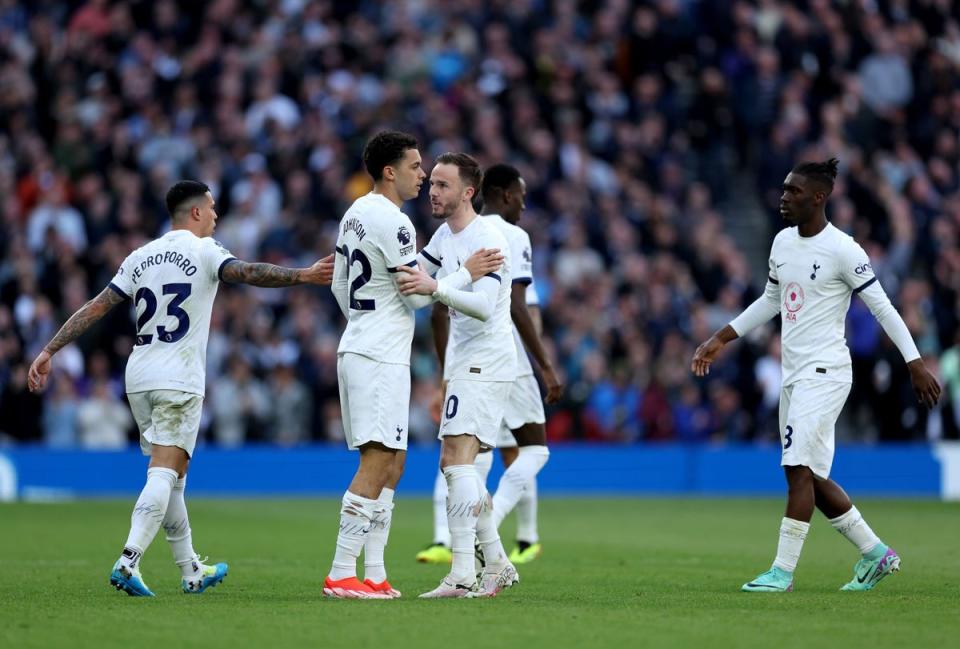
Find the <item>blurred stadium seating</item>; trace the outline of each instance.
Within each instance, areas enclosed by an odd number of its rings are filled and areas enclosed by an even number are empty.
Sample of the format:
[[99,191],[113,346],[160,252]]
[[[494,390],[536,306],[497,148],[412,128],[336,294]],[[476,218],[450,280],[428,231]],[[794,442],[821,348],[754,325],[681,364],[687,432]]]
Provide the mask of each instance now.
[[[521,169],[530,190],[523,225],[530,231],[546,329],[568,385],[567,399],[547,413],[552,441],[629,442],[773,441],[779,382],[779,342],[775,323],[729,351],[705,382],[694,381],[688,367],[694,346],[752,300],[762,286],[769,243],[780,224],[775,209],[780,183],[794,161],[838,156],[843,170],[827,215],[867,247],[878,275],[946,389],[943,406],[929,414],[916,405],[902,360],[857,298],[848,317],[856,382],[838,434],[846,442],[957,439],[960,414],[960,144],[960,5],[943,1],[727,1],[418,0],[392,2],[288,0],[0,2],[0,438],[7,446],[38,441],[49,447],[117,448],[136,438],[123,395],[123,369],[134,331],[129,311],[119,307],[97,329],[56,357],[56,380],[42,399],[25,391],[26,366],[67,316],[105,286],[126,254],[168,227],[162,196],[177,178],[198,178],[212,187],[221,216],[216,236],[240,258],[301,266],[332,251],[338,217],[371,183],[359,164],[364,139],[383,126],[408,130],[419,136],[425,161],[447,150],[468,150],[486,164],[507,160]],[[202,434],[208,444],[231,447],[253,442],[289,445],[341,439],[334,356],[342,320],[328,290],[222,287],[209,346],[207,406]],[[429,443],[436,434],[427,409],[437,382],[427,318],[422,314],[413,356],[412,439]],[[424,243],[433,229],[425,194],[407,209]]]

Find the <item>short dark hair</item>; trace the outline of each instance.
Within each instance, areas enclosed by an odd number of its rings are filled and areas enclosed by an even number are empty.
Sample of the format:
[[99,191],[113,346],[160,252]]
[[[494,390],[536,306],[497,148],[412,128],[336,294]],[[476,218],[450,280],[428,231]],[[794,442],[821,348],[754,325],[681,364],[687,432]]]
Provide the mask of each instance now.
[[824,186],[828,191],[828,193],[832,192],[835,180],[838,174],[838,169],[839,161],[835,156],[828,160],[821,162],[801,162],[795,165],[792,172],[805,177],[815,182]]
[[447,152],[442,154],[435,159],[435,164],[450,164],[458,167],[458,174],[461,181],[466,186],[470,186],[474,188],[475,192],[479,192],[483,178],[483,172],[477,160],[465,153],[459,152],[455,153],[451,152]]
[[185,202],[195,198],[204,196],[210,190],[208,186],[202,182],[191,180],[184,180],[176,183],[168,190],[165,199],[167,209],[170,216],[174,217],[175,213]]
[[481,188],[481,192],[485,201],[492,198],[492,190],[497,189],[504,192],[510,189],[515,183],[519,183],[521,176],[519,171],[514,167],[510,165],[501,163],[490,166],[484,173]]
[[366,170],[375,181],[381,180],[383,175],[383,168],[393,164],[402,158],[408,149],[417,149],[419,145],[417,139],[412,135],[398,131],[385,130],[375,134],[367,143],[363,152],[363,160]]

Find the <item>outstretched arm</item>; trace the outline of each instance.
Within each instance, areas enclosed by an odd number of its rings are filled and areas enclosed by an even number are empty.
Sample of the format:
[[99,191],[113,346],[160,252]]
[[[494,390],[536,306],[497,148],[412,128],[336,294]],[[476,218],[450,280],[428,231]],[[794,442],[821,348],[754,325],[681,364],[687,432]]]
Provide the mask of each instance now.
[[335,260],[331,290],[344,317],[349,319],[348,286],[348,265],[342,253],[342,249],[338,246]]
[[[505,259],[498,249],[480,249],[471,255],[457,271],[446,276],[443,281],[448,288],[454,290],[461,290],[482,277],[499,269]],[[410,309],[415,310],[435,302],[432,294],[420,294],[403,290],[409,277],[403,273],[398,273],[398,287],[403,301]],[[421,253],[414,266],[426,271],[426,275],[432,275],[433,269],[437,267]]]
[[[767,281],[764,293],[731,322],[715,333],[707,340],[698,346],[693,357],[691,368],[695,375],[701,377],[709,373],[709,366],[717,357],[724,346],[733,340],[744,335],[754,328],[766,322],[779,313],[779,289],[778,280],[771,274]],[[771,269],[775,268],[773,260],[771,260]]]
[[482,277],[472,285],[473,292],[452,288],[459,279],[457,276],[466,272],[463,268],[439,280],[434,279],[419,269],[408,267],[402,267],[397,270],[407,275],[398,279],[398,285],[402,294],[408,295],[412,294],[431,295],[438,301],[465,315],[483,321],[488,320],[493,313],[501,280],[497,277],[491,276]]
[[240,283],[263,287],[285,287],[303,284],[331,285],[334,262],[332,254],[314,263],[310,268],[293,269],[266,263],[251,263],[238,260],[232,260],[226,263],[220,274],[221,280],[233,283]]
[[126,297],[112,287],[107,287],[99,294],[76,311],[60,329],[54,337],[43,349],[31,365],[28,375],[28,388],[35,393],[44,390],[51,367],[51,359],[58,351],[78,338],[88,329],[105,315],[116,305],[124,301]]
[[693,357],[691,369],[696,376],[701,377],[709,373],[709,366],[716,358],[725,345],[738,337],[737,333],[732,326],[728,324],[720,330],[715,333],[706,341],[698,346]]

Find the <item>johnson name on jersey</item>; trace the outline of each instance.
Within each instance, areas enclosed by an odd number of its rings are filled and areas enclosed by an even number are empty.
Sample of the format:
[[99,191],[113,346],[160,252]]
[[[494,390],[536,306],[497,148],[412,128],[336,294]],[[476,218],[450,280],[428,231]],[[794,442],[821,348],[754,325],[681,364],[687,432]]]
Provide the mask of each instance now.
[[[481,249],[499,249],[505,258],[501,271],[489,274],[500,283],[493,315],[485,322],[450,309],[450,333],[447,347],[448,353],[444,368],[444,377],[448,380],[455,378],[490,381],[513,381],[516,376],[516,347],[513,340],[510,310],[511,276],[511,249],[505,237],[488,219],[477,217],[460,232],[454,234],[446,223],[442,224],[421,252],[429,273],[438,270],[441,275],[453,274],[472,254]],[[473,291],[472,285],[463,290]]]
[[159,389],[178,390],[203,396],[205,392],[206,349],[209,335],[211,311],[218,287],[220,272],[234,257],[213,238],[198,238],[188,230],[172,231],[136,250],[127,257],[109,286],[121,295],[133,299],[136,315],[136,341],[126,367],[126,392],[131,393]]
[[414,312],[403,302],[395,282],[396,269],[403,265],[413,266],[416,262],[416,232],[409,218],[393,203],[382,195],[371,192],[357,199],[340,220],[337,246],[337,265],[346,264],[348,297],[347,324],[338,348],[339,353],[352,352],[383,362],[409,365],[414,325]]

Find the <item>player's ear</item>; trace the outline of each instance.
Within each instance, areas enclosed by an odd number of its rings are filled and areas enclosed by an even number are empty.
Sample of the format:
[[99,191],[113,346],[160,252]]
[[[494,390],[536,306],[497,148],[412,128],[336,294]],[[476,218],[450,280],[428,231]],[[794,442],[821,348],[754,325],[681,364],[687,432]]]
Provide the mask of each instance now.
[[383,166],[382,174],[382,178],[390,181],[394,181],[396,177],[396,171],[393,166],[389,165]]

